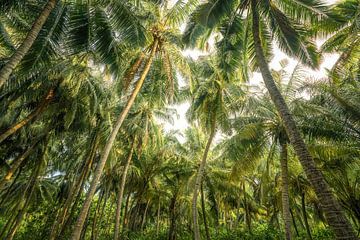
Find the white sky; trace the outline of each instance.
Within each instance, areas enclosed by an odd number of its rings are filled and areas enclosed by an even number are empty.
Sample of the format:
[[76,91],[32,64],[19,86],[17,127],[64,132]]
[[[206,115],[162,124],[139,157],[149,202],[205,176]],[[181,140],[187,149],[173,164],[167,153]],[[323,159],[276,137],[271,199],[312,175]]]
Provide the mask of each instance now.
[[[189,125],[185,116],[188,109],[190,105],[189,103],[183,103],[183,104],[176,106],[178,117],[174,116],[174,124],[166,123],[164,126],[166,131],[173,130],[178,130],[182,133]],[[323,57],[323,61],[319,70],[315,71],[308,69],[308,76],[303,77],[311,77],[317,79],[325,77],[327,69],[331,69],[335,63],[338,57],[338,54],[324,54]],[[288,59],[288,66],[284,69],[291,73],[298,62],[294,59],[289,58],[289,57],[276,47],[274,47],[274,57],[270,64],[270,68],[276,70],[280,70],[280,61],[284,59]],[[262,75],[258,72],[254,72],[250,80],[249,84],[258,86],[262,84]],[[183,52],[185,56],[190,56],[195,59],[204,54],[204,53],[198,50],[187,50]],[[339,0],[326,0],[330,4],[337,2]],[[323,40],[318,40],[317,42],[318,46],[322,46]],[[184,140],[181,136],[180,141]]]

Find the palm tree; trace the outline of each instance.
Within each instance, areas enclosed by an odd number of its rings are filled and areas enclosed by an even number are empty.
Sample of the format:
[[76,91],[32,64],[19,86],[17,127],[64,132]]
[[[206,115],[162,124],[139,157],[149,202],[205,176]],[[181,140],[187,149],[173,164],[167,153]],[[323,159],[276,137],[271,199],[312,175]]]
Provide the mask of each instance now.
[[49,0],[45,5],[42,11],[38,17],[34,22],[32,27],[25,38],[22,43],[6,63],[0,70],[0,87],[2,87],[17,66],[28,52],[32,46],[40,32],[43,26],[47,20],[50,14],[57,4],[57,0]]
[[[170,50],[174,55],[171,59],[180,64],[178,59],[174,59],[180,55],[176,53],[176,47],[172,45],[171,41],[173,38],[166,39],[167,34],[172,36],[172,29],[168,29],[165,24],[176,27],[184,21],[187,12],[191,11],[194,4],[191,0],[183,6],[182,1],[178,1],[172,8],[168,9],[167,6],[159,11],[159,15],[155,17],[159,20],[154,24],[152,21],[149,26],[152,37],[153,38],[149,48],[150,52],[141,74],[134,88],[117,120],[104,148],[98,165],[96,169],[84,203],[73,232],[71,240],[76,240],[80,238],[81,230],[84,224],[86,216],[96,189],[97,184],[99,180],[113,144],[116,138],[116,136],[136,98],[150,70],[153,61],[157,53],[163,53],[165,63],[164,68],[168,69],[168,78],[171,85],[170,86],[174,84],[172,80],[175,79],[169,74],[173,74],[173,70],[176,66],[173,65],[171,60],[167,51]],[[159,7],[152,4],[152,3],[149,3],[151,7]]]
[[194,237],[196,240],[200,239],[200,232],[198,223],[197,202],[198,195],[202,183],[206,165],[207,158],[210,150],[211,144],[216,134],[216,130],[219,126],[226,130],[228,129],[228,115],[230,110],[235,111],[236,109],[234,105],[239,103],[239,96],[241,93],[239,86],[233,85],[225,82],[224,77],[215,60],[215,61],[204,62],[202,66],[198,65],[197,71],[201,72],[200,77],[198,80],[198,86],[192,87],[197,90],[194,93],[193,103],[188,113],[192,119],[198,119],[200,123],[209,131],[209,135],[201,160],[196,178],[192,202],[192,209],[194,229]]
[[[249,0],[236,4],[232,1],[228,1],[225,5],[215,1],[207,2],[200,6],[198,12],[195,16],[206,26],[214,28],[214,25],[219,22],[227,15],[233,16],[234,20],[237,15],[246,13],[246,21],[250,27],[245,27],[245,36],[252,35],[252,42],[248,43],[250,47],[250,57],[254,56],[256,61],[256,65],[260,70],[266,87],[280,115],[290,141],[302,165],[307,177],[311,183],[321,203],[329,224],[338,238],[357,239],[349,222],[343,212],[338,202],[332,193],[322,174],[316,166],[303,140],[295,122],[284,99],[275,82],[268,65],[269,57],[269,46],[272,42],[269,38],[269,34],[275,37],[280,48],[286,53],[293,57],[297,57],[305,64],[315,68],[318,66],[319,62],[318,54],[316,53],[314,43],[310,42],[304,32],[304,25],[310,22],[315,24],[319,19],[328,17],[328,10],[324,4],[319,1],[306,3],[302,2],[277,1],[277,2]],[[208,9],[212,10],[206,14],[207,18],[201,18]],[[267,19],[267,24],[261,18]]]

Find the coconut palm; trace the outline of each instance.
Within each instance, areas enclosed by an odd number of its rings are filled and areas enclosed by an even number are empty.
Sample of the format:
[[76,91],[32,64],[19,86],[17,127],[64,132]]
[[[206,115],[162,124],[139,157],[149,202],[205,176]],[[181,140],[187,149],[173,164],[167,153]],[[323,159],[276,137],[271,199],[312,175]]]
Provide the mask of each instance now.
[[303,140],[296,124],[291,114],[284,98],[279,90],[269,69],[268,63],[270,59],[268,54],[271,41],[269,37],[273,36],[276,40],[277,45],[286,53],[290,56],[298,58],[301,62],[314,68],[318,67],[319,59],[314,43],[309,40],[305,33],[305,26],[310,23],[314,23],[329,16],[327,7],[320,1],[303,2],[277,1],[276,2],[251,0],[238,3],[234,1],[228,1],[226,5],[215,1],[210,1],[205,3],[198,8],[198,12],[194,16],[193,20],[201,23],[206,27],[214,28],[214,26],[227,16],[233,16],[234,20],[238,15],[246,17],[245,32],[244,34],[248,41],[249,52],[248,55],[254,60],[262,75],[266,87],[281,117],[291,144],[297,154],[306,174],[322,204],[323,209],[330,225],[338,238],[343,238],[356,239],[355,235],[349,222],[344,214],[338,202],[332,193],[322,174],[316,166]]

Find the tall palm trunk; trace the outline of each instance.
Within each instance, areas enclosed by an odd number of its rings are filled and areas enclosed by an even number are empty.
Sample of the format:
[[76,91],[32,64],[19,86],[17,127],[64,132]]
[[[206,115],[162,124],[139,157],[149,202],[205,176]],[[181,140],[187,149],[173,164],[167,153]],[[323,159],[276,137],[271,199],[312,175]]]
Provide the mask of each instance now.
[[1,143],[7,138],[16,132],[27,124],[38,116],[43,112],[54,97],[54,88],[51,88],[35,110],[29,114],[29,115],[19,122],[14,124],[11,126],[4,132],[0,135],[0,143]]
[[178,194],[178,189],[175,189],[175,191],[170,201],[169,210],[170,217],[169,219],[170,221],[169,226],[170,224],[168,235],[168,240],[176,240],[176,229],[177,213],[176,215],[177,210],[176,210]]
[[286,240],[290,240],[292,238],[291,233],[291,216],[290,212],[289,195],[289,181],[288,177],[287,152],[287,144],[284,142],[282,142],[280,147],[280,151],[281,175],[281,180],[282,202],[283,218],[285,230],[285,238]]
[[0,88],[8,79],[14,70],[33,45],[33,44],[51,12],[54,8],[58,0],[49,0],[43,9],[41,13],[34,23],[32,27],[27,35],[25,39],[20,46],[10,58],[9,60],[0,71]]
[[132,141],[132,142],[130,151],[125,164],[121,180],[120,187],[118,195],[117,203],[116,216],[115,223],[114,240],[115,240],[119,239],[120,225],[121,212],[123,195],[125,187],[127,174],[131,161],[134,149],[135,140]]
[[160,207],[161,207],[160,203],[160,199],[157,200],[159,201],[158,204],[157,214],[156,223],[156,235],[158,238],[160,223]]
[[348,220],[345,216],[338,202],[329,187],[322,174],[316,166],[302,138],[288,107],[284,99],[276,85],[272,76],[262,48],[259,30],[259,19],[257,7],[257,0],[251,0],[253,21],[252,28],[256,57],[264,82],[272,100],[276,107],[285,126],[286,131],[292,145],[298,157],[307,177],[315,191],[316,194],[321,203],[322,208],[325,213],[327,221],[333,230],[337,238],[342,239],[357,239],[357,238]]
[[13,175],[18,169],[24,161],[31,153],[37,144],[39,143],[40,139],[39,139],[36,141],[21,154],[15,159],[11,165],[9,170],[7,172],[4,177],[0,182],[0,189],[8,182],[10,181]]
[[145,226],[147,214],[150,203],[150,200],[148,200],[146,204],[146,205],[142,219],[140,231],[143,232],[143,230]]
[[306,230],[308,236],[310,240],[312,240],[313,239],[311,234],[311,230],[309,225],[306,211],[305,196],[305,195],[304,191],[301,195],[302,211],[303,216]]
[[209,240],[210,240],[210,235],[207,221],[206,214],[205,199],[203,187],[203,184],[201,184],[201,205],[203,218],[205,230],[206,235],[206,239]]
[[151,52],[143,71],[133,90],[133,91],[128,100],[125,107],[122,111],[117,120],[108,140],[107,141],[102,154],[99,162],[94,173],[94,175],[83,205],[73,231],[71,238],[71,240],[79,240],[82,228],[83,228],[84,222],[97,186],[101,176],[104,167],[108,157],[111,149],[113,145],[117,134],[125,119],[137,96],[150,69],[153,60],[155,56],[158,45],[158,39],[155,38],[153,43]]
[[249,204],[247,200],[246,186],[244,181],[242,187],[243,187],[244,201],[245,216],[245,220],[249,233],[252,234],[251,221],[251,217],[250,213]]
[[80,175],[75,181],[75,182],[71,188],[70,192],[67,198],[66,199],[64,204],[54,222],[51,231],[49,238],[49,240],[53,240],[57,237],[59,228],[61,231],[63,227],[70,208],[73,203],[74,203],[74,199],[78,194],[82,187],[84,181],[86,181],[87,176],[90,171],[92,164],[93,166],[93,161],[95,157],[96,151],[98,147],[99,141],[99,133],[94,133],[96,134],[92,141],[91,146],[90,152],[89,152]]
[[203,155],[198,171],[194,188],[193,196],[192,201],[192,212],[194,232],[194,238],[195,240],[199,240],[201,239],[199,226],[198,221],[197,202],[198,194],[202,180],[205,170],[206,163],[211,144],[216,132],[216,117],[215,115],[211,128],[211,132],[205,149]]
[[44,160],[49,140],[48,136],[47,134],[46,139],[44,145],[44,149],[40,158],[40,160],[35,167],[31,176],[31,178],[27,185],[23,194],[23,198],[26,198],[25,201],[24,205],[22,207],[19,211],[15,219],[14,225],[11,228],[6,238],[8,240],[12,240],[21,224],[22,221],[26,213],[26,211],[31,202],[32,197],[34,193],[35,188],[37,184],[41,169],[44,162]]

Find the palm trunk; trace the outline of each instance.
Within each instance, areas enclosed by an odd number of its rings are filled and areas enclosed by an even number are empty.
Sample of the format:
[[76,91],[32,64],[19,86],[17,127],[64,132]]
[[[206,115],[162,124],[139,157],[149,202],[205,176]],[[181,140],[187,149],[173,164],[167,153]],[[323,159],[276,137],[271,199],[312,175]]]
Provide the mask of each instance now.
[[129,192],[127,197],[125,206],[123,219],[122,226],[122,231],[126,228],[127,220],[128,211],[130,199],[131,193]]
[[301,198],[302,208],[302,212],[303,216],[306,229],[307,234],[310,240],[312,240],[311,230],[309,225],[306,211],[305,197],[305,193],[302,193]]
[[245,182],[243,182],[243,187],[244,201],[245,217],[245,221],[248,228],[249,233],[252,234],[251,222],[251,218],[249,206],[247,199],[247,195],[245,186]]
[[31,29],[27,35],[25,39],[20,46],[10,58],[9,60],[0,71],[0,88],[8,79],[14,70],[28,52],[32,46],[37,37],[51,12],[54,8],[58,0],[49,0],[39,16],[35,21]]
[[124,82],[123,86],[124,90],[122,91],[126,92],[127,91],[129,86],[130,86],[131,81],[133,80],[135,75],[138,71],[144,59],[145,55],[145,54],[141,52],[139,57],[138,58],[135,62],[126,73],[123,82]]
[[50,103],[54,96],[54,88],[51,88],[35,110],[29,114],[29,115],[19,122],[14,124],[7,129],[7,130],[0,135],[0,143],[1,143],[7,138],[29,123],[31,121],[41,114],[46,108],[49,103]]
[[142,220],[141,227],[140,229],[142,233],[146,222],[146,220],[147,214],[150,202],[150,200],[148,200],[146,204],[146,205],[143,217]]
[[120,224],[121,212],[123,195],[125,187],[127,174],[131,161],[134,149],[135,140],[132,141],[131,147],[123,172],[118,195],[117,203],[116,216],[115,223],[114,240],[118,240],[119,238],[120,228]]
[[100,209],[101,204],[103,196],[105,195],[101,194],[98,199],[97,205],[95,210],[93,222],[92,227],[91,236],[91,240],[96,240],[97,238],[97,220]]
[[47,146],[48,142],[48,136],[44,145],[44,149],[41,156],[40,161],[36,166],[32,174],[31,179],[27,185],[23,195],[23,197],[26,197],[25,203],[21,209],[18,213],[15,219],[15,223],[10,230],[6,238],[8,240],[12,240],[14,237],[26,213],[26,211],[31,201],[38,179],[42,165],[43,164]]
[[207,220],[206,216],[205,199],[203,188],[203,184],[201,184],[201,205],[203,218],[205,230],[206,235],[206,239],[209,240],[210,240],[210,236]]
[[76,180],[70,191],[69,195],[65,201],[64,205],[60,211],[59,215],[56,218],[53,224],[49,239],[49,240],[53,240],[57,237],[59,228],[61,231],[63,226],[64,226],[64,221],[65,223],[68,213],[68,211],[73,203],[74,203],[74,199],[79,193],[83,185],[84,181],[86,181],[87,176],[90,171],[93,161],[95,157],[96,151],[98,147],[99,141],[99,135],[97,132],[94,139],[93,137],[93,140],[91,144],[91,148],[86,159],[85,164],[80,176]]
[[79,216],[75,225],[75,227],[70,240],[79,240],[82,228],[84,224],[85,218],[90,207],[91,202],[94,195],[104,167],[108,157],[111,149],[115,141],[116,136],[126,117],[135,100],[135,99],[138,94],[149,71],[157,49],[158,44],[158,40],[155,38],[152,48],[151,53],[149,57],[142,73],[136,85],[125,106],[117,120],[109,138],[105,146],[99,162],[94,173],[93,179],[92,181],[82,208]]
[[158,238],[160,223],[160,205],[161,207],[160,203],[160,199],[157,200],[159,201],[158,204],[157,214],[156,225],[156,235]]
[[39,141],[40,139],[36,141],[28,148],[27,148],[25,152],[24,152],[13,161],[10,168],[7,172],[4,177],[0,182],[0,189],[2,189],[5,184],[10,181],[13,175],[18,169],[26,158],[28,157],[35,147]]
[[290,212],[292,219],[293,225],[297,236],[299,236],[299,234],[297,226],[295,217],[292,210],[291,209],[290,207]]
[[287,151],[287,144],[285,143],[281,143],[280,149],[281,147],[280,159],[281,167],[281,171],[282,187],[282,202],[283,218],[285,230],[285,238],[286,240],[290,240],[292,238],[291,233],[291,216],[290,212],[289,195],[289,188],[288,184],[289,180],[288,178]]
[[211,132],[206,146],[198,171],[194,188],[193,196],[192,201],[192,213],[194,228],[194,238],[195,240],[199,240],[201,239],[199,226],[198,221],[197,202],[198,194],[199,190],[205,170],[206,162],[207,158],[210,148],[211,144],[216,132],[216,118],[214,117],[211,129]]
[[318,198],[322,205],[322,208],[325,213],[327,221],[333,230],[337,238],[342,239],[357,239],[349,221],[345,216],[338,202],[329,187],[322,174],[316,166],[304,142],[293,118],[289,110],[285,101],[276,85],[272,76],[262,48],[259,30],[259,19],[256,0],[251,0],[253,22],[252,29],[257,62],[259,66],[264,82],[272,100],[276,107],[285,126],[286,131],[292,145],[298,157],[307,177],[311,184]]
[[176,229],[177,213],[176,207],[178,194],[178,190],[176,188],[175,191],[170,201],[169,211],[170,217],[169,219],[170,221],[169,225],[168,240],[176,240]]

